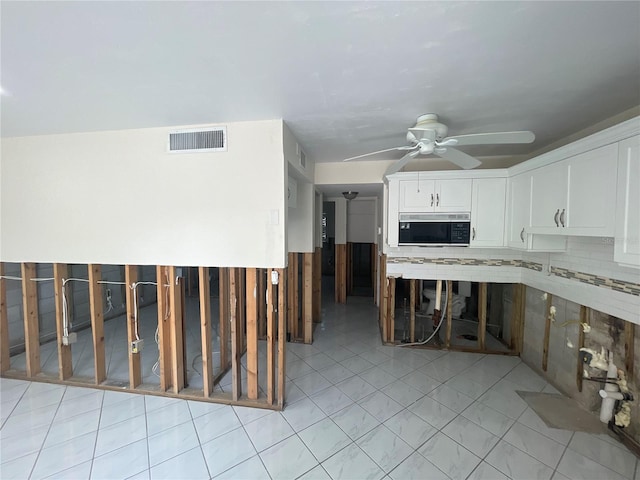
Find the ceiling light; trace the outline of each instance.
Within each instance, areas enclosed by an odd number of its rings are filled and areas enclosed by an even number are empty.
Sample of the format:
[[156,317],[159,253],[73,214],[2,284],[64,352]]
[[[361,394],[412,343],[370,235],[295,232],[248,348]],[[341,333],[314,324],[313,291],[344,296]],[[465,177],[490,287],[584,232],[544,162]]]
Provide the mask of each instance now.
[[351,191],[342,192],[342,193],[345,199],[350,200],[352,200],[356,198],[359,192]]

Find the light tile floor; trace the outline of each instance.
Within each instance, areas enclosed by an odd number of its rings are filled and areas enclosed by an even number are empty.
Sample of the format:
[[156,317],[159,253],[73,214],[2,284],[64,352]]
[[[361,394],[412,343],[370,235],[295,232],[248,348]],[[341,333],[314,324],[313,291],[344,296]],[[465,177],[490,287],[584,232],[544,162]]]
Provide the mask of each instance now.
[[312,345],[288,344],[287,406],[283,413],[125,393],[0,379],[0,479],[18,478],[191,479],[415,479],[623,479],[640,480],[637,458],[611,437],[549,429],[515,392],[519,390],[555,391],[517,358],[381,346],[377,324],[377,312],[368,299],[349,298],[349,305],[326,305]]

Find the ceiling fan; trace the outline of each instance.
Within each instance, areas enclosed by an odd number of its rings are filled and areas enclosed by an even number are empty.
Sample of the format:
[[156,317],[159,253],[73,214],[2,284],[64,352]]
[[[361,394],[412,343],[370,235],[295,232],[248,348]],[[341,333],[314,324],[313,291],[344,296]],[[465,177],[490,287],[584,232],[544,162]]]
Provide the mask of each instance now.
[[535,135],[529,131],[499,132],[462,135],[447,137],[448,127],[439,122],[437,114],[426,114],[418,117],[415,126],[409,128],[406,137],[410,145],[395,147],[348,158],[343,161],[349,161],[389,151],[408,151],[403,157],[387,169],[385,176],[398,172],[412,159],[420,155],[427,155],[434,154],[465,169],[472,169],[482,164],[479,160],[453,147],[471,145],[504,144],[519,144],[532,143],[535,139]]

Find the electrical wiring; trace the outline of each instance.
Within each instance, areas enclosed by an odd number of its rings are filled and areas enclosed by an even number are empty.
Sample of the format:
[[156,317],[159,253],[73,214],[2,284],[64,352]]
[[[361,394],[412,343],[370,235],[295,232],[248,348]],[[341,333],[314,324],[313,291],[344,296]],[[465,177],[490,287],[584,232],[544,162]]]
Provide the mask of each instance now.
[[158,286],[156,282],[146,281],[141,281],[139,282],[134,282],[128,287],[132,289],[133,301],[134,323],[134,329],[136,340],[140,340],[138,326],[138,300],[137,287],[140,285],[154,285]]
[[[432,335],[425,340],[421,342],[403,343],[396,345],[397,347],[416,346],[425,345],[438,334],[439,330],[444,322],[440,321],[437,326]],[[444,305],[447,305],[449,293],[445,286],[445,291],[446,293],[445,298]],[[446,282],[443,282],[445,285],[446,287]]]
[[22,281],[22,278],[20,277],[4,275],[2,276],[0,276],[0,279],[11,280]]

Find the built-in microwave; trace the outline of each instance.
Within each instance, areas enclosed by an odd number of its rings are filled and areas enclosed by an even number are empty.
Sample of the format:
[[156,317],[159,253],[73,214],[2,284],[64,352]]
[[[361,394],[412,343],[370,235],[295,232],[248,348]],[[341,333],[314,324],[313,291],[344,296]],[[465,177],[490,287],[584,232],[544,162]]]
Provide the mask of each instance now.
[[468,246],[470,242],[470,213],[399,213],[399,245],[438,246]]

